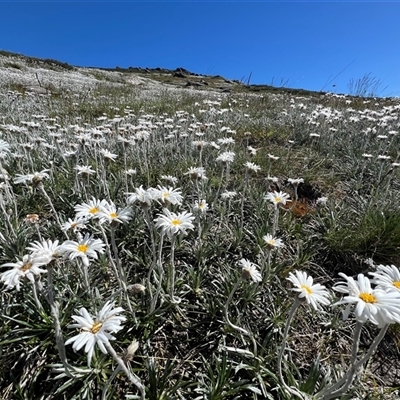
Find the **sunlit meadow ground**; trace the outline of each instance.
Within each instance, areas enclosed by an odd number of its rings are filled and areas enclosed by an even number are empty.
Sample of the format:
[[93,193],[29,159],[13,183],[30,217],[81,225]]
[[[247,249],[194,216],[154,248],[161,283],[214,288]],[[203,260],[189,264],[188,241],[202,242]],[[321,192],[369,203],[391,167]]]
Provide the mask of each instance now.
[[[81,258],[60,257],[51,264],[52,285],[49,281],[49,271],[36,276],[35,284],[22,277],[20,291],[1,283],[0,366],[0,399],[112,399],[137,398],[139,391],[120,370],[106,391],[102,391],[118,366],[112,356],[96,349],[89,369],[84,349],[75,352],[70,344],[65,346],[67,363],[80,370],[72,378],[61,373],[61,361],[55,337],[55,323],[50,296],[58,308],[63,342],[80,332],[70,327],[82,306],[94,316],[110,299],[126,318],[111,344],[144,385],[147,399],[290,399],[277,376],[277,357],[287,316],[296,295],[286,277],[296,270],[306,271],[330,290],[341,272],[352,276],[374,270],[370,263],[400,265],[399,153],[400,145],[399,99],[354,98],[331,94],[305,93],[301,96],[281,91],[253,93],[237,83],[232,85],[229,92],[207,85],[183,88],[155,80],[151,74],[76,68],[7,55],[0,55],[0,265],[23,260],[33,242],[77,240],[77,233],[64,225],[76,215],[75,206],[94,199],[107,201],[126,211],[130,220],[112,223],[93,218],[80,230],[105,243],[104,252],[90,262],[85,272]],[[327,307],[318,312],[302,306],[290,329],[284,374],[287,381],[305,383],[311,370],[316,388],[321,386],[329,368],[333,382],[348,368],[354,320],[342,321],[342,307]],[[346,398],[359,399],[398,398],[397,387],[400,383],[398,360],[398,326],[392,324],[380,347]],[[150,188],[173,188],[180,191],[183,199],[167,206],[173,213],[193,212],[193,228],[171,240],[154,224],[166,205],[158,198],[145,208],[139,199],[128,202],[129,196],[141,187],[148,193]],[[279,220],[274,228],[274,205],[263,197],[273,191],[288,193],[294,201],[279,209]],[[241,279],[243,258],[255,264],[262,275],[262,282]],[[361,337],[360,352],[368,348],[378,329],[367,323]],[[270,251],[263,237],[273,232],[285,245]],[[135,354],[127,355],[126,350],[135,338],[139,345]],[[194,206],[203,199],[209,207],[203,212]],[[194,180],[193,168],[204,168],[203,175]],[[289,179],[303,178],[296,191]],[[252,339],[231,324],[251,333]],[[42,173],[36,181],[29,174]]]

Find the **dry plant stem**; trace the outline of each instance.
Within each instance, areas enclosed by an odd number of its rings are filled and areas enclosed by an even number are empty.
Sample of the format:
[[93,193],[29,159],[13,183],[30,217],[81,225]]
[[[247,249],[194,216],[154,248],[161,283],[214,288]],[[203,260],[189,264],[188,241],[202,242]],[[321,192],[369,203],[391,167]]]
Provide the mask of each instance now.
[[145,389],[140,380],[135,374],[130,371],[124,362],[117,354],[109,342],[105,342],[104,344],[108,352],[113,358],[117,363],[119,368],[126,374],[131,383],[137,387],[140,393],[141,397],[142,400],[145,400]]
[[282,360],[284,352],[286,345],[288,333],[292,320],[297,310],[301,304],[301,302],[297,297],[289,313],[286,323],[283,337],[280,350],[278,356],[278,372],[280,380],[286,390],[290,393],[296,396],[301,399],[307,398],[307,395],[300,392],[296,389],[288,386],[285,381],[283,377],[282,370]]
[[51,311],[54,320],[55,336],[56,343],[61,361],[64,367],[67,376],[73,378],[73,376],[70,371],[70,367],[67,360],[65,351],[64,340],[59,319],[59,310],[54,298],[53,270],[52,264],[47,267],[48,288],[48,292],[47,299],[50,306]]
[[342,379],[337,382],[333,387],[340,387],[340,389],[332,392],[331,388],[327,389],[330,390],[321,398],[324,400],[328,400],[333,399],[340,396],[346,392],[351,384],[355,374],[358,370],[360,368],[365,364],[375,351],[385,335],[387,331],[389,324],[386,324],[375,338],[368,351],[363,358],[362,358],[350,368],[350,370],[346,373]]

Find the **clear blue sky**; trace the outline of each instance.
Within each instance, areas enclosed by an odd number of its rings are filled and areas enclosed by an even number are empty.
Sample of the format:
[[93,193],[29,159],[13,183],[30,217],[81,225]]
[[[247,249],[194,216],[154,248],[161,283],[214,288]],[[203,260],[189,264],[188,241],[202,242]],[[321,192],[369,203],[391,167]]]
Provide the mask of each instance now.
[[347,93],[349,80],[358,79],[369,73],[381,82],[382,96],[400,96],[400,2],[342,2],[307,2],[301,1],[283,2],[171,1],[146,2],[130,1],[64,1],[50,0],[45,2],[31,1],[0,1],[0,49],[43,58],[51,58],[79,66],[116,67],[161,67],[173,69],[180,67],[199,73],[225,76],[231,79],[247,80],[251,72],[251,83],[279,84],[284,81],[290,87]]

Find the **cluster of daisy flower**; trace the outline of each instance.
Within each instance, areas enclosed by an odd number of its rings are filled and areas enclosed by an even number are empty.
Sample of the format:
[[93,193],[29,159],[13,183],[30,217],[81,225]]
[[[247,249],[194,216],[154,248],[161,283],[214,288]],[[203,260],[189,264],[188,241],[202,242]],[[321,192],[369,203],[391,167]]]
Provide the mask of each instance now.
[[[241,223],[236,233],[239,239],[253,235],[245,217],[253,212],[249,189],[258,193],[262,212],[268,208],[263,225],[269,228],[257,237],[259,253],[242,258],[247,252],[238,247],[234,262],[230,262],[230,248],[220,250],[226,254],[213,259],[239,265],[241,274],[226,274],[225,280],[235,277],[225,308],[225,320],[236,332],[257,343],[250,330],[235,325],[229,320],[228,306],[233,303],[235,291],[242,286],[251,287],[253,292],[262,295],[258,290],[274,274],[273,263],[278,264],[287,256],[293,258],[290,237],[279,224],[283,210],[290,210],[296,202],[299,187],[306,179],[283,177],[280,170],[299,142],[310,144],[304,165],[308,165],[315,150],[329,158],[334,157],[335,148],[350,148],[351,142],[357,142],[354,159],[373,177],[378,170],[378,181],[390,175],[398,164],[399,104],[377,108],[374,103],[354,104],[346,98],[346,107],[338,111],[334,105],[339,98],[331,94],[324,95],[322,106],[307,98],[289,100],[283,95],[271,95],[267,100],[285,107],[260,119],[243,111],[253,99],[266,100],[257,95],[238,97],[217,93],[200,94],[193,111],[178,110],[172,113],[157,114],[147,105],[136,111],[125,103],[138,100],[159,101],[159,89],[149,87],[145,94],[139,91],[130,97],[114,99],[107,94],[92,100],[91,108],[104,110],[104,104],[110,102],[109,110],[88,120],[77,115],[72,123],[63,125],[60,118],[48,117],[48,104],[53,100],[45,94],[20,96],[17,92],[5,93],[1,84],[0,94],[21,111],[21,118],[6,114],[0,127],[0,203],[2,215],[0,240],[6,244],[8,235],[14,240],[20,227],[27,226],[30,238],[21,258],[3,264],[0,279],[6,289],[23,290],[26,279],[34,287],[48,276],[46,297],[50,298],[53,268],[58,261],[88,267],[106,253],[107,264],[115,267],[117,281],[126,273],[118,262],[126,256],[115,243],[115,228],[134,222],[143,210],[145,228],[140,227],[138,236],[148,227],[149,236],[142,239],[151,254],[137,269],[144,284],[130,285],[148,296],[141,306],[149,305],[148,315],[157,315],[156,308],[160,303],[180,304],[175,296],[175,282],[185,282],[178,295],[192,289],[187,278],[186,257],[179,261],[180,277],[175,279],[175,249],[187,234],[189,256],[201,257],[209,251],[204,240],[225,244],[235,235],[232,222],[237,220],[235,205],[241,204]],[[378,265],[370,277],[360,274],[355,278],[340,273],[342,280],[332,288],[342,298],[333,301],[333,294],[303,271],[290,272],[288,278],[296,295],[295,306],[308,305],[316,312],[329,305],[344,306],[343,316],[347,319],[353,309],[357,323],[363,324],[369,321],[380,327],[400,322],[400,273],[396,266]],[[81,306],[68,327],[79,330],[62,344],[71,345],[74,351],[85,351],[90,366],[96,349],[114,356],[110,343],[130,320],[122,315],[126,309],[136,324],[135,307],[140,305],[130,301],[127,280],[119,283],[119,303],[109,296],[100,308],[91,297],[94,313]],[[240,122],[251,118],[270,129],[303,126],[301,133],[296,127],[282,152],[277,148],[263,152],[255,135],[231,128],[234,111],[240,113]],[[74,206],[74,217],[66,218],[56,212],[48,193],[55,195],[55,190],[46,192],[45,187],[59,187],[57,179],[61,176],[67,180],[72,192],[87,200]],[[19,226],[19,192],[45,196],[53,212],[47,219],[33,209]],[[64,219],[56,227],[68,240],[41,240],[47,222],[49,226],[59,216]],[[83,100],[81,87],[75,94],[62,93],[71,108],[78,110]],[[96,80],[75,71],[67,79],[93,87]],[[35,81],[30,67],[26,66],[26,77],[12,76],[25,84]],[[327,211],[328,197],[316,199],[320,211]],[[268,187],[264,200],[258,189],[260,180]],[[181,101],[180,94],[167,90],[172,100]],[[125,192],[125,202],[117,197],[121,184]],[[50,72],[43,82],[57,81]],[[95,71],[105,78],[113,76],[105,71]],[[123,243],[128,252],[135,253],[128,243]],[[197,273],[205,274],[200,260]],[[290,188],[290,194],[282,191],[284,185]],[[30,115],[30,120],[22,121],[22,116]],[[164,273],[170,274],[170,281],[166,282]],[[5,72],[0,68],[0,83]],[[102,239],[96,237],[100,231],[103,235]],[[106,231],[112,236],[108,242]],[[196,229],[196,235],[188,235]]]
[[[352,305],[356,305],[354,311],[356,320],[362,323],[369,321],[376,325],[381,326],[400,322],[400,273],[398,268],[393,265],[378,265],[375,272],[370,272],[372,280],[363,274],[358,274],[357,280],[342,273],[338,274],[345,280],[336,284],[332,289],[344,295],[343,299],[333,304],[333,306],[347,304],[342,316],[347,319],[351,310]],[[296,271],[295,274],[290,273],[288,278],[295,287],[293,290],[299,293],[298,298],[304,300],[316,310],[320,309],[322,305],[328,305],[332,296],[326,288],[322,285],[313,283],[313,278],[302,271]]]

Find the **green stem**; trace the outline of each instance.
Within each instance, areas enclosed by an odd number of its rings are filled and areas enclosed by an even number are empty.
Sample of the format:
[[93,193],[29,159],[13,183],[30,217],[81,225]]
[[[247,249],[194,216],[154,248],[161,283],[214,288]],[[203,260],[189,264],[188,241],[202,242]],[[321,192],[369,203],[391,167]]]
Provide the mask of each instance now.
[[288,392],[302,399],[307,397],[306,395],[301,393],[296,389],[287,385],[283,377],[282,370],[282,360],[284,352],[286,345],[288,333],[292,320],[297,310],[301,304],[301,302],[297,297],[289,313],[287,321],[285,326],[284,335],[278,357],[278,372],[280,380],[283,385]]
[[233,296],[242,280],[242,278],[238,279],[233,288],[229,296],[225,305],[225,319],[229,326],[234,329],[248,336],[252,335],[246,330],[238,326],[233,324],[230,320],[228,314],[228,308],[233,297]]
[[[382,340],[388,328],[389,324],[386,324],[375,338],[368,351],[363,358],[362,358],[350,368],[350,370],[344,375],[342,379],[337,382],[332,388],[329,388],[328,392],[321,398],[324,400],[329,400],[340,396],[346,392],[351,384],[355,374],[362,365],[367,362],[377,348],[379,344]],[[340,389],[333,391],[331,390],[335,387],[340,387]]]
[[[164,272],[164,270],[162,264],[162,249],[163,245],[164,233],[161,233],[159,246],[158,257],[157,265],[159,274],[157,288],[155,295],[151,300],[150,309],[150,313],[152,313],[155,309],[157,302],[159,296],[161,291]],[[150,282],[148,282],[148,285],[150,285]]]
[[130,371],[124,362],[117,354],[109,342],[107,341],[108,342],[104,342],[104,344],[108,352],[118,364],[118,368],[125,372],[128,378],[131,382],[133,384],[137,387],[140,393],[141,397],[142,400],[145,400],[145,389],[139,378],[133,373]]
[[74,378],[70,371],[70,367],[67,360],[65,351],[64,340],[59,319],[59,311],[57,303],[54,300],[54,295],[53,272],[53,268],[50,264],[47,269],[48,287],[48,292],[47,299],[50,306],[51,312],[54,320],[55,336],[56,343],[61,361],[64,367],[66,375],[71,378]]
[[174,298],[175,284],[175,264],[174,259],[175,243],[176,239],[175,236],[172,236],[171,241],[171,250],[170,265],[171,269],[170,276],[170,294],[171,302],[174,303],[179,303],[179,300]]

